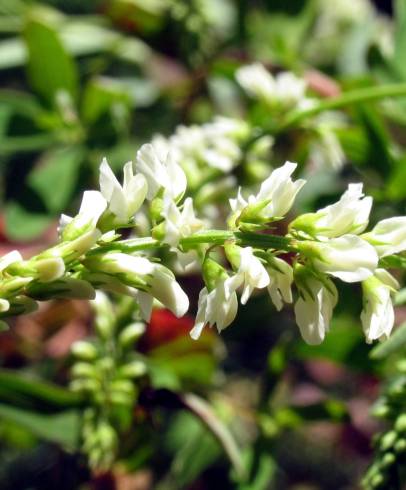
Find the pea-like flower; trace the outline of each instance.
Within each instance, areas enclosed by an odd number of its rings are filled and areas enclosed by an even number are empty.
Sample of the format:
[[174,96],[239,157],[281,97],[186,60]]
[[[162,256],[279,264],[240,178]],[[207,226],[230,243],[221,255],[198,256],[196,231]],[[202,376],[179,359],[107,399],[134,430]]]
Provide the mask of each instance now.
[[261,63],[255,63],[254,64],[241,67],[237,70],[236,75],[237,81],[246,92],[252,97],[263,101],[271,106],[280,105],[286,107],[290,107],[295,105],[305,98],[306,85],[306,81],[290,72],[283,72],[276,75],[275,77],[270,73],[266,69]]
[[2,257],[0,259],[0,273],[4,270],[10,265],[16,262],[21,262],[23,259],[21,255],[17,250],[13,250]]
[[246,304],[254,289],[267,287],[270,282],[270,279],[266,269],[258,257],[254,255],[252,247],[246,247],[242,248],[233,245],[225,247],[226,254],[232,263],[239,263],[237,272],[227,280],[227,287],[233,292],[241,286],[243,286],[243,292],[241,298],[241,304]]
[[377,269],[374,275],[362,282],[363,298],[364,306],[361,315],[361,320],[367,343],[371,343],[374,340],[384,340],[389,337],[393,327],[395,318],[391,295],[399,288],[399,284],[393,276],[384,269]]
[[123,185],[120,184],[111,169],[105,157],[100,166],[100,186],[101,192],[108,204],[108,210],[114,217],[113,224],[127,224],[143,203],[147,193],[147,182],[143,174],[134,175],[132,162],[128,162],[124,165],[123,172],[124,174]]
[[291,176],[298,164],[287,161],[282,167],[275,169],[267,179],[263,182],[257,195],[250,195],[246,201],[239,190],[237,198],[229,200],[235,222],[241,219],[250,222],[265,222],[280,219],[285,216],[292,206],[296,196],[306,181],[302,179],[292,181]]
[[169,197],[176,201],[182,197],[186,189],[187,183],[186,176],[180,165],[174,159],[174,155],[170,150],[164,161],[162,156],[152,144],[144,144],[137,153],[136,162],[136,170],[145,177],[148,186],[147,199],[151,200],[157,195],[160,190],[163,190],[165,196]]
[[384,257],[402,252],[406,249],[406,217],[402,216],[382,220],[368,233],[364,234],[363,238],[373,245],[378,253],[379,257]]
[[329,331],[333,310],[338,300],[338,292],[333,282],[325,276],[317,276],[308,271],[302,266],[298,266],[295,270],[295,282],[298,288],[299,296],[295,304],[294,308],[296,320],[303,338],[308,344],[315,345],[319,344],[324,340],[326,332]]
[[172,199],[164,199],[163,210],[161,214],[164,219],[164,225],[165,235],[163,241],[168,244],[175,247],[178,245],[181,238],[187,237],[202,229],[204,223],[195,216],[193,205],[193,201],[190,197],[185,199],[184,203],[180,209]]
[[[71,241],[88,232],[93,233],[96,229],[99,220],[107,207],[107,202],[100,191],[85,191],[82,200],[78,214],[73,218],[62,214],[60,221],[59,232],[63,240]],[[101,235],[101,233],[99,232],[95,234]]]
[[226,279],[220,279],[214,288],[210,292],[206,287],[201,290],[198,301],[198,309],[194,326],[189,335],[195,340],[199,338],[205,325],[214,326],[215,324],[219,333],[233,322],[237,313],[238,307],[238,300],[235,292],[230,289]]
[[291,231],[301,231],[318,238],[325,237],[332,238],[347,234],[353,234],[357,235],[363,232],[367,226],[372,204],[372,197],[364,197],[361,183],[357,184],[350,184],[338,202],[321,209],[314,213],[308,213],[300,216],[291,223],[289,227]]
[[270,297],[277,310],[280,311],[283,306],[283,302],[288,303],[292,303],[293,300],[291,287],[293,280],[293,268],[285,261],[275,256],[267,269],[270,282],[267,287]]
[[[155,298],[179,317],[183,316],[189,308],[189,301],[187,296],[177,282],[172,272],[164,266],[150,261],[146,257],[133,256],[117,252],[113,252],[102,255],[94,255],[85,259],[84,263],[91,271],[100,272],[116,275],[121,282],[135,288],[139,289]],[[145,297],[142,298],[145,304]]]
[[373,274],[378,264],[378,256],[373,246],[358,236],[354,235],[344,235],[338,238],[333,238],[327,241],[308,241],[298,242],[298,248],[301,253],[308,258],[313,267],[319,271],[335,276],[345,282],[351,283],[365,280]]

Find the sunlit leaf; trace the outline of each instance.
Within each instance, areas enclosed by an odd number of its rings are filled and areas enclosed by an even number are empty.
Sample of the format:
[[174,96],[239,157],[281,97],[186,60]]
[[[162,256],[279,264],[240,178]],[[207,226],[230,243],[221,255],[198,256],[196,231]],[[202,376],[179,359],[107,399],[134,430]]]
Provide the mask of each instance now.
[[73,99],[76,97],[78,89],[78,76],[74,62],[64,47],[55,29],[48,25],[41,19],[33,19],[28,21],[24,31],[24,38],[26,42],[28,50],[28,61],[27,72],[32,86],[44,99],[53,104],[58,91],[65,90]]
[[80,415],[78,411],[71,410],[55,414],[42,414],[21,409],[0,403],[0,419],[17,423],[20,427],[24,427],[36,435],[41,438],[61,445],[67,449],[73,450],[77,448],[79,439]]

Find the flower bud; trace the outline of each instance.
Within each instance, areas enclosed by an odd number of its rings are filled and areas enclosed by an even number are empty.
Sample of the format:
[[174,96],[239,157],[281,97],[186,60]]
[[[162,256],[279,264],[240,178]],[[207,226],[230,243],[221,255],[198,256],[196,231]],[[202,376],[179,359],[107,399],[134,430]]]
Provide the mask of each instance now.
[[97,370],[96,370],[94,365],[86,362],[76,362],[72,367],[71,372],[72,376],[76,377],[85,378],[87,377],[92,378],[97,378]]
[[145,330],[145,324],[140,322],[135,322],[125,327],[120,333],[118,338],[119,342],[122,346],[126,348],[130,347],[144,334]]
[[382,451],[386,451],[393,447],[398,437],[396,432],[392,430],[388,432],[381,438],[380,444],[380,448]]
[[70,277],[64,277],[48,283],[45,285],[38,282],[32,282],[28,285],[27,290],[30,296],[39,300],[45,300],[54,298],[93,299],[96,293],[93,287],[86,281]]
[[146,374],[147,370],[147,366],[143,361],[139,360],[136,360],[124,365],[119,368],[119,374],[124,377],[133,378],[137,378],[142,376]]
[[406,433],[406,414],[400,414],[396,420],[394,428],[398,432]]
[[6,299],[0,298],[0,313],[3,313],[8,311],[10,307],[10,303]]
[[96,329],[100,336],[105,340],[110,338],[115,328],[115,317],[113,308],[112,304],[106,294],[100,291],[97,291],[95,299],[91,302],[96,314],[95,323]]
[[62,276],[65,271],[65,265],[63,260],[58,257],[53,258],[34,258],[28,261],[15,262],[7,267],[7,272],[13,275],[30,276],[35,278],[42,282],[50,282]]
[[74,356],[80,359],[91,361],[96,359],[98,356],[98,352],[94,345],[87,341],[76,341],[72,346],[71,351]]

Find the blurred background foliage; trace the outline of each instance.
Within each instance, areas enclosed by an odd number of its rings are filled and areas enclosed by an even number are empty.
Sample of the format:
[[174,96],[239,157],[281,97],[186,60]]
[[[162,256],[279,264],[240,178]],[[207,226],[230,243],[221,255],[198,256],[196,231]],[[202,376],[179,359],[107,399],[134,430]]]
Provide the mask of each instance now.
[[[405,406],[404,379],[405,329],[400,327],[393,341],[373,349],[365,345],[359,323],[360,290],[357,286],[343,290],[330,333],[322,346],[310,347],[299,338],[290,310],[279,313],[260,295],[254,298],[220,339],[211,331],[196,343],[188,337],[193,318],[178,320],[166,311],[157,310],[132,355],[140,357],[148,367],[148,376],[139,381],[130,406],[112,408],[116,434],[103,433],[96,446],[114,452],[114,464],[106,470],[90,470],[82,451],[86,414],[101,407],[84,392],[67,388],[73,363],[70,346],[76,340],[94,336],[94,313],[86,303],[66,301],[47,303],[37,313],[14,320],[11,330],[0,335],[0,488],[13,490],[78,489],[156,490],[195,489],[356,489],[372,457],[372,436],[382,427],[370,414],[371,407],[385,387],[400,378],[401,388],[386,394],[377,405],[390,407],[377,413],[391,420]],[[104,155],[118,173],[125,161],[133,159],[138,147],[158,133],[169,136],[179,124],[202,124],[219,114],[242,119],[259,128],[269,122],[264,110],[246,101],[233,76],[237,67],[258,60],[273,71],[292,70],[306,78],[311,90],[320,97],[333,97],[343,90],[390,82],[406,82],[406,1],[327,0],[69,0],[0,0],[0,165],[1,199],[0,232],[2,253],[17,247],[28,256],[55,240],[59,213],[75,210],[83,190],[97,185],[99,163]],[[257,179],[287,158],[298,162],[309,183],[299,199],[297,212],[313,210],[338,197],[350,181],[362,181],[376,203],[372,221],[406,212],[406,99],[352,105],[344,110],[346,122],[335,131],[345,154],[345,164],[338,170],[314,165],[309,157],[312,139],[311,127],[279,134],[264,168],[257,170]],[[398,293],[397,325],[406,321],[405,293]],[[402,456],[396,474],[381,488],[401,488]],[[185,276],[183,285],[197,297],[199,279]],[[255,173],[237,167],[234,171],[241,181],[255,181]],[[126,325],[126,302],[119,303],[118,330]]]

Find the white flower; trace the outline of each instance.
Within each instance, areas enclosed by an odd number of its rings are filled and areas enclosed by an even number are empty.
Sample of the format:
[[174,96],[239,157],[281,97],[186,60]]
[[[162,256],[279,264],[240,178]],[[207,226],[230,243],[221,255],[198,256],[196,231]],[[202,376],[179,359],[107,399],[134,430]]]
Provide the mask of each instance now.
[[377,269],[374,276],[370,277],[362,283],[364,306],[363,310],[361,314],[361,319],[367,343],[371,342],[378,339],[383,340],[389,337],[393,327],[395,317],[391,298],[391,294],[399,288],[397,281],[384,269]]
[[182,197],[186,189],[187,183],[185,173],[178,163],[176,163],[172,152],[169,152],[165,160],[161,159],[162,155],[159,154],[155,147],[150,144],[145,144],[138,150],[136,160],[136,168],[139,173],[144,175],[147,181],[148,186],[147,199],[152,200],[161,189],[164,189],[164,195],[176,200]]
[[285,106],[292,106],[299,103],[300,101],[304,99],[307,85],[306,81],[290,72],[282,72],[277,74],[275,78],[276,85],[275,90],[276,95],[275,96],[277,100],[282,102]]
[[346,160],[346,156],[339,140],[337,136],[333,130],[326,128],[318,129],[318,139],[312,141],[309,150],[309,159],[313,164],[316,169],[330,168],[338,172],[344,165]]
[[117,224],[125,224],[131,219],[142,204],[147,194],[147,182],[143,174],[134,175],[132,162],[127,162],[123,168],[124,176],[123,185],[121,186],[111,169],[105,157],[100,166],[100,185],[101,193],[108,203],[108,209],[116,218]]
[[10,265],[16,262],[21,262],[23,259],[21,255],[17,250],[13,250],[2,257],[0,259],[0,273]]
[[163,241],[168,244],[175,247],[178,245],[181,238],[190,236],[201,229],[205,225],[202,221],[196,218],[193,207],[193,199],[189,197],[184,200],[182,211],[178,208],[173,200],[169,199],[164,199],[163,210],[161,214],[165,220],[164,222],[165,234]]
[[[336,132],[339,129],[347,126],[347,122],[342,113],[335,111],[327,111],[312,118],[308,121],[307,126],[311,131],[315,133],[315,138],[311,140],[309,150],[309,160],[314,164],[315,169],[330,168],[336,171],[340,170],[343,166],[346,160],[346,156],[344,152]],[[309,109],[313,103],[312,98],[307,103],[301,105],[303,110]],[[306,108],[305,106],[311,104]]]
[[306,85],[306,80],[296,77],[292,72],[282,72],[274,77],[267,71],[263,65],[259,63],[245,66],[238,69],[236,73],[236,79],[243,89],[252,97],[260,99],[271,105],[278,104],[289,107],[299,103],[305,97]]
[[[189,305],[189,301],[187,296],[177,282],[172,272],[161,264],[154,263],[143,257],[129,255],[117,252],[113,252],[103,255],[102,257],[96,256],[88,257],[84,262],[91,270],[115,274],[126,284],[138,288],[154,297],[179,317],[184,315],[188,309]],[[145,300],[145,310],[148,305]],[[144,296],[139,299],[146,300]]]
[[278,311],[282,310],[283,302],[290,303],[293,301],[291,287],[293,280],[293,268],[285,261],[276,257],[274,257],[272,261],[272,267],[268,267],[267,269],[270,281],[267,287],[272,301]]
[[322,281],[313,276],[308,275],[304,280],[297,282],[299,293],[299,297],[295,304],[294,308],[296,320],[303,338],[308,344],[313,345],[319,344],[324,340],[325,334],[329,329],[333,311],[338,299],[338,294],[335,286],[332,281],[326,278]]
[[279,219],[286,215],[292,206],[295,198],[300,189],[302,188],[306,181],[301,178],[293,182],[290,177],[296,168],[298,164],[287,161],[282,167],[275,169],[267,179],[263,182],[257,195],[256,196],[250,195],[247,202],[238,191],[237,200],[230,199],[230,205],[234,213],[240,213],[248,206],[259,206],[263,204],[262,209],[258,210],[258,214],[262,217],[268,219]]
[[338,238],[333,238],[325,242],[299,242],[298,246],[300,251],[307,255],[315,268],[320,271],[330,274],[342,280],[342,281],[351,283],[365,280],[373,274],[378,264],[378,257],[374,248],[366,241],[355,235],[344,235]]
[[259,259],[254,255],[252,247],[240,248],[240,262],[239,267],[235,275],[227,279],[226,282],[230,290],[234,292],[237,288],[243,285],[243,292],[241,298],[241,302],[244,306],[255,288],[264,288],[269,284],[270,279],[266,270]]
[[9,310],[10,306],[10,302],[3,298],[0,298],[0,313],[3,313]]
[[292,222],[290,226],[291,229],[304,231],[316,237],[338,237],[345,234],[353,234],[357,235],[363,232],[368,224],[369,215],[372,205],[372,197],[364,197],[362,190],[362,183],[358,184],[349,184],[347,191],[342,196],[339,201],[333,204],[319,210],[315,213],[308,213],[301,216]]
[[230,138],[234,139],[234,138],[238,139],[247,137],[249,134],[249,125],[244,121],[240,119],[231,118],[222,116],[216,116],[212,122],[207,123],[202,126],[202,128],[205,134],[206,138],[210,138],[215,139],[221,136]]
[[235,76],[237,81],[241,86],[250,96],[268,101],[273,103],[275,92],[275,81],[273,77],[261,63],[255,63],[250,65],[244,66],[237,70]]
[[199,295],[198,306],[198,310],[194,326],[189,335],[195,340],[199,338],[205,325],[208,324],[210,327],[216,325],[219,333],[232,323],[237,313],[238,307],[238,300],[235,292],[230,291],[227,284],[227,280],[224,279],[217,282],[216,288],[209,292],[206,287],[202,289]]
[[86,232],[93,231],[96,229],[98,221],[105,210],[107,206],[107,202],[101,193],[97,191],[85,191],[82,200],[78,214],[73,219],[63,214],[60,221],[60,229],[63,240],[73,240]]
[[43,258],[36,260],[27,261],[27,265],[32,267],[35,270],[38,280],[42,282],[50,282],[55,280],[59,278],[64,274],[65,270],[65,265],[63,259],[59,257],[51,257],[47,258]]
[[379,256],[382,257],[399,253],[406,250],[406,217],[395,217],[383,220],[377,223],[371,232],[367,233],[363,236],[364,239],[369,241],[375,248]]

